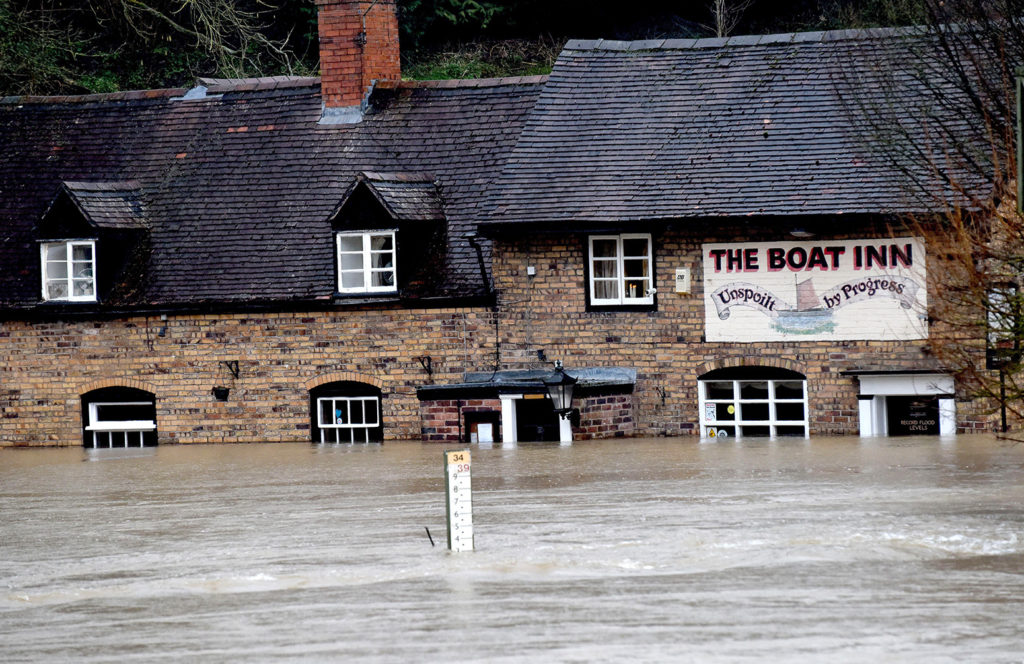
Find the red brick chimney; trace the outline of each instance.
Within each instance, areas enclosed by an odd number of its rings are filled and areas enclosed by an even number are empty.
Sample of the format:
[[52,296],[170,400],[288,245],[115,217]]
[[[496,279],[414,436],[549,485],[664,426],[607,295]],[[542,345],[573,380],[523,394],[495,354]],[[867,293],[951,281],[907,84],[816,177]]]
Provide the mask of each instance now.
[[318,15],[322,96],[325,110],[322,122],[358,122],[361,117],[361,104],[374,80],[400,80],[401,74],[396,0],[316,0]]

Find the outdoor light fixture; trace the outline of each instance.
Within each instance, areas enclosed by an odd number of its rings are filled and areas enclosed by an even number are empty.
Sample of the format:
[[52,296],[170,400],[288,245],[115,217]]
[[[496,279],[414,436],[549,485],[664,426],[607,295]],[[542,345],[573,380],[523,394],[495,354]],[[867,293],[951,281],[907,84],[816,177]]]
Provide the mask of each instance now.
[[809,239],[815,237],[815,233],[814,233],[803,228],[794,228],[788,233],[793,237],[799,239]]
[[561,360],[555,360],[555,369],[551,374],[543,379],[544,384],[547,389],[554,408],[555,413],[564,418],[572,411],[572,400],[577,379],[565,374]]

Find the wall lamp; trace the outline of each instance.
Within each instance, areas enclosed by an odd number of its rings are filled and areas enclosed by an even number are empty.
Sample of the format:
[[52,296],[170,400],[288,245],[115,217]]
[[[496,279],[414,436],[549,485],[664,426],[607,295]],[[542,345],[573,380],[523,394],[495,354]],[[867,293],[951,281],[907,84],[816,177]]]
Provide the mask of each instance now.
[[544,384],[554,407],[555,413],[564,419],[572,410],[572,403],[577,379],[565,374],[561,360],[555,360],[555,370],[543,379]]

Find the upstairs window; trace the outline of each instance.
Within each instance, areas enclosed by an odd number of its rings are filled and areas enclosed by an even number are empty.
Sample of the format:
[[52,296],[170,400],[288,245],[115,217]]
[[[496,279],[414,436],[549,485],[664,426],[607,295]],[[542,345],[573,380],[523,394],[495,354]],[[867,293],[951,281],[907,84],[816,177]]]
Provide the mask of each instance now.
[[96,301],[95,240],[70,240],[57,242],[46,242],[41,245],[43,299],[49,301],[73,301],[92,302]]
[[589,237],[590,303],[595,306],[620,305],[653,305],[654,299],[652,261],[652,243],[650,234],[622,234],[618,235],[597,235]]
[[342,293],[372,293],[396,291],[395,231],[383,231],[337,234],[338,291]]

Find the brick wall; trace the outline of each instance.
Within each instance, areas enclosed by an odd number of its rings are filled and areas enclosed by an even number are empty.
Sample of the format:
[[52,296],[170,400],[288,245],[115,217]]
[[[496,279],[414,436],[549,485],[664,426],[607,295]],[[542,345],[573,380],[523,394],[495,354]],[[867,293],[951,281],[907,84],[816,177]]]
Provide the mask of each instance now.
[[580,414],[580,426],[574,430],[574,438],[581,439],[588,439],[618,437],[629,437],[635,435],[635,424],[633,416],[634,407],[632,395],[628,394],[594,396],[584,398],[579,406]]
[[[654,234],[654,264],[657,307],[655,311],[587,311],[585,296],[585,234],[524,234],[523,238],[495,240],[493,274],[499,301],[502,363],[505,368],[539,368],[538,351],[549,359],[562,359],[566,367],[622,366],[635,368],[638,372],[632,425],[637,435],[673,435],[699,433],[697,377],[714,369],[737,366],[772,366],[796,371],[807,376],[812,434],[857,434],[859,379],[841,372],[867,366],[889,369],[918,369],[929,360],[929,346],[944,334],[936,325],[931,328],[931,339],[918,341],[854,341],[751,343],[709,343],[704,340],[704,310],[700,245],[705,242],[756,242],[777,239],[778,234],[725,227],[717,238],[677,230]],[[958,429],[963,430],[992,430],[996,422],[982,401],[971,401],[966,394],[958,394]],[[846,235],[836,234],[834,239],[915,235],[878,226]],[[692,273],[692,293],[674,293],[674,269],[689,267]],[[936,258],[941,252],[928,248],[928,271],[938,270]],[[536,268],[536,276],[527,276],[527,266]]]
[[[328,382],[350,380],[374,385],[383,391],[382,413],[386,439],[420,439],[420,411],[415,389],[423,384],[460,382],[465,371],[491,365],[494,356],[493,315],[487,308],[397,309],[322,312],[172,316],[165,322],[154,316],[91,322],[0,322],[0,446],[82,444],[80,395],[103,386],[128,386],[155,393],[160,443],[306,441],[310,439],[309,389]],[[215,385],[231,388],[227,402],[218,402],[210,392]],[[222,363],[238,360],[239,376],[236,380]],[[418,358],[430,356],[431,376]]]
[[[499,399],[468,399],[462,400],[453,399],[449,400],[428,400],[420,403],[420,414],[422,427],[421,432],[423,442],[437,442],[456,443],[466,440],[465,417],[467,413],[500,412],[501,404]],[[495,441],[501,441],[500,425],[495,427],[494,436]]]
[[[395,0],[315,0],[319,10],[319,29],[322,96],[326,107],[350,107],[359,105],[373,80],[401,80],[399,41]],[[356,43],[365,26],[366,44]]]

